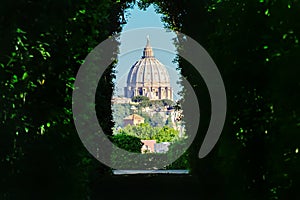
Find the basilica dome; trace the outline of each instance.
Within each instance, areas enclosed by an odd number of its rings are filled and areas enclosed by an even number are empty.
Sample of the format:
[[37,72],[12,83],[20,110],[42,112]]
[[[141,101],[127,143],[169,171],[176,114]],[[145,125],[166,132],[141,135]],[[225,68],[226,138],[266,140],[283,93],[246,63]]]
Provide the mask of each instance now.
[[141,95],[149,97],[151,99],[172,99],[172,89],[170,86],[170,78],[168,72],[166,68],[159,60],[154,57],[153,51],[149,41],[149,37],[148,36],[146,46],[143,51],[143,56],[137,61],[133,65],[130,69],[127,79],[127,87],[125,87],[125,97],[131,98],[135,96]]

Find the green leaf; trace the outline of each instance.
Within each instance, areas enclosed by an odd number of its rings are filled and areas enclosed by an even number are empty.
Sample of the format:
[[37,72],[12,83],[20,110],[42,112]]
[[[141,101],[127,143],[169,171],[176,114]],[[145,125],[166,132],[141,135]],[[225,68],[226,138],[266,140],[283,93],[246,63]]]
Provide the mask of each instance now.
[[71,77],[67,79],[70,81],[75,81],[75,77]]
[[286,39],[287,35],[288,34],[285,34],[281,37],[284,39]]
[[25,71],[22,77],[22,80],[24,80],[28,77],[28,73],[26,72]]
[[265,12],[265,15],[270,16],[270,13],[268,8]]
[[12,83],[14,83],[18,82],[18,78],[17,75],[13,75]]
[[81,14],[85,14],[86,12],[86,10],[84,8],[83,10],[79,10],[79,11]]
[[22,34],[27,33],[25,32],[19,28],[17,28],[16,32],[19,33],[24,33]]
[[45,54],[46,56],[50,57],[50,53],[49,52],[45,52]]

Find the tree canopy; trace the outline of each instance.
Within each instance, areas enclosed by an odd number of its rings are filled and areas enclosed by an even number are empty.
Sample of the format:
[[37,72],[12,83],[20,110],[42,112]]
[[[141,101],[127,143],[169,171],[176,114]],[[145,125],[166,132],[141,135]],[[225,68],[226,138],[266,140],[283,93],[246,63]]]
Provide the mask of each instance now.
[[[0,144],[1,148],[0,155],[0,199],[31,199],[48,194],[48,199],[80,199],[89,198],[88,185],[90,173],[96,169],[107,172],[108,168],[98,163],[87,151],[81,143],[78,137],[73,123],[71,110],[73,85],[77,71],[87,55],[94,47],[113,33],[120,31],[123,23],[125,9],[131,6],[132,1],[96,1],[92,0],[80,1],[67,1],[49,0],[33,1],[21,0],[16,2],[5,0],[1,2],[0,33],[0,87],[1,95],[0,100],[1,106],[0,121],[1,137]],[[112,91],[113,66],[111,66],[101,78],[100,83],[104,89],[99,89],[98,96],[102,104],[97,107],[106,117],[100,120],[104,129],[111,130],[111,110],[103,105],[110,105],[110,95]]]
[[139,95],[138,96],[134,96],[132,99],[133,102],[138,102],[149,101],[149,98],[145,96]]
[[116,135],[123,134],[133,136],[139,138],[143,140],[156,140],[157,143],[164,142],[173,142],[179,140],[180,140],[179,135],[179,131],[172,128],[168,126],[158,127],[154,127],[147,123],[140,123],[142,124],[134,125],[128,125],[122,129],[119,129]]

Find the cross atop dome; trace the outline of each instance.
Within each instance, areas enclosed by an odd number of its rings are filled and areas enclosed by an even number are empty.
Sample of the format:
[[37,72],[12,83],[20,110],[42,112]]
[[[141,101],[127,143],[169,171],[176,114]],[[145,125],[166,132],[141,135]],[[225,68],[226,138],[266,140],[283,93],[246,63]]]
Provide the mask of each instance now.
[[151,46],[150,45],[150,39],[148,34],[147,36],[147,41],[146,45],[144,49],[142,58],[149,58],[154,57],[153,51]]
[[147,40],[146,47],[151,47],[150,44],[150,38],[148,34],[147,36]]

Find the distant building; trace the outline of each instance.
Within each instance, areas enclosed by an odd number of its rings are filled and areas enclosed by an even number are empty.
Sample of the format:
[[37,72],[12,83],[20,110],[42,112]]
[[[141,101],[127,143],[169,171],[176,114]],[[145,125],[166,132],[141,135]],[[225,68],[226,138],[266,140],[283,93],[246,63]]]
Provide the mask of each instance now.
[[143,153],[154,153],[155,151],[154,145],[156,144],[156,140],[141,140],[141,141],[143,144],[141,151]]
[[130,115],[126,117],[123,119],[123,123],[124,127],[128,125],[128,124],[133,125],[137,125],[143,123],[144,123],[144,118],[139,115],[135,114],[131,114],[133,115]]
[[169,150],[170,142],[161,142],[163,143],[158,143],[154,144],[154,152],[157,153],[165,153]]
[[167,99],[173,100],[173,93],[172,89],[170,85],[170,78],[167,70],[165,66],[158,60],[154,56],[152,48],[150,45],[149,38],[147,38],[147,43],[144,49],[142,58],[135,62],[135,63],[131,68],[128,75],[127,80],[127,85],[124,89],[124,96],[128,98],[132,98],[132,97],[141,95],[147,97],[152,100]]
[[113,105],[114,104],[124,104],[132,102],[131,101],[131,99],[130,98],[122,97],[113,97],[111,101]]
[[141,151],[143,153],[166,153],[169,149],[170,144],[171,144],[170,142],[166,142],[156,143],[156,140],[141,140],[141,141],[143,144]]

